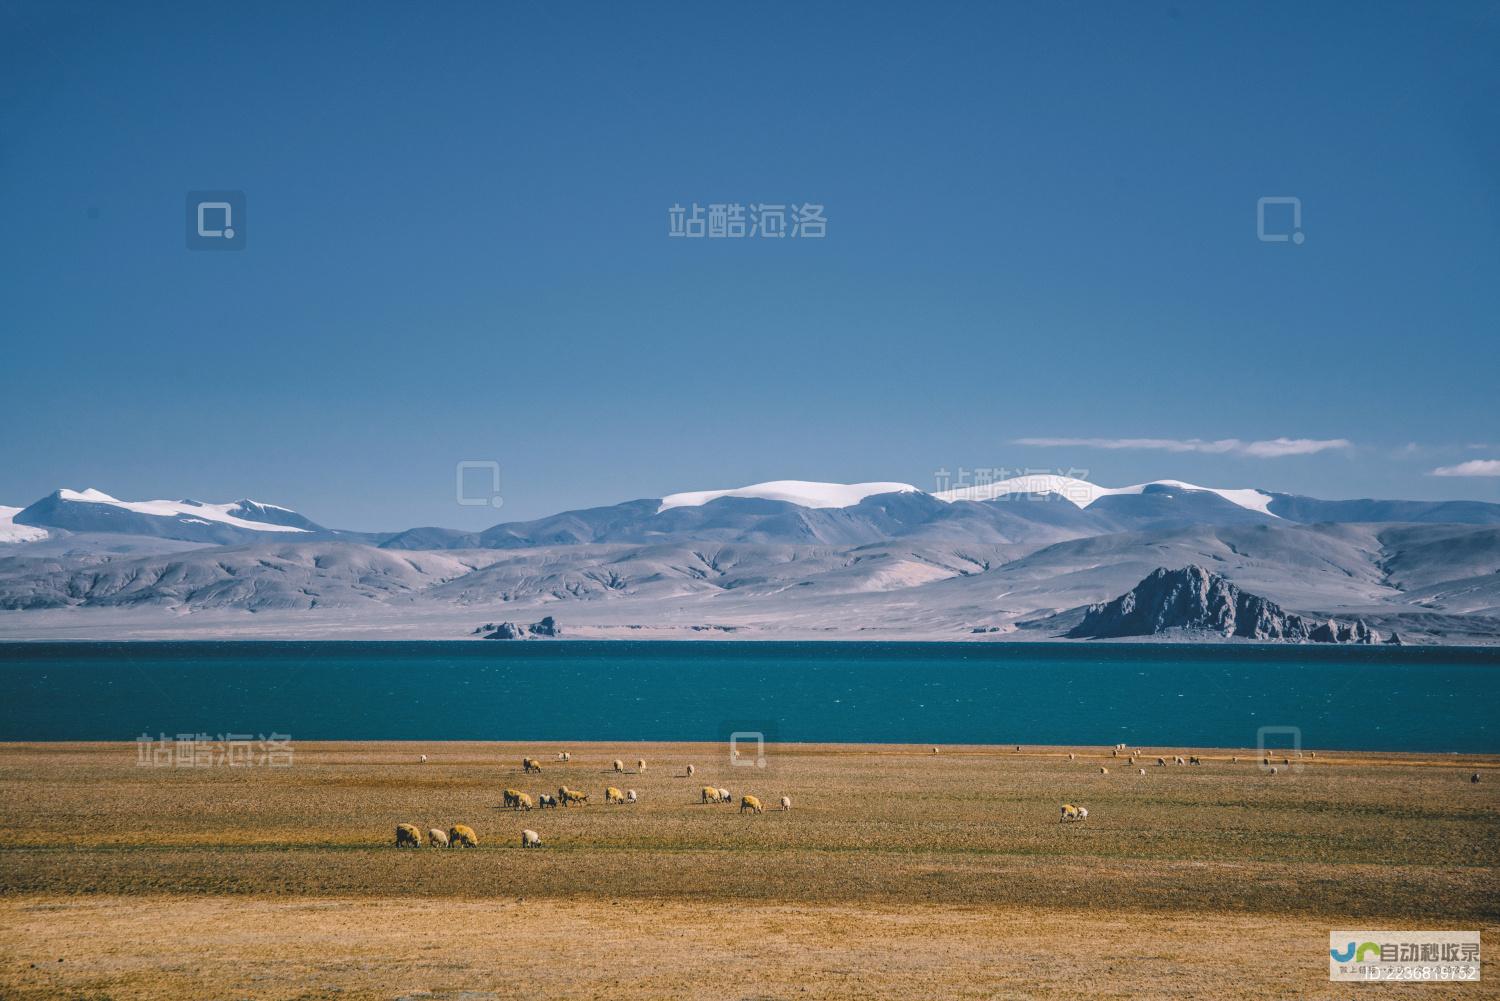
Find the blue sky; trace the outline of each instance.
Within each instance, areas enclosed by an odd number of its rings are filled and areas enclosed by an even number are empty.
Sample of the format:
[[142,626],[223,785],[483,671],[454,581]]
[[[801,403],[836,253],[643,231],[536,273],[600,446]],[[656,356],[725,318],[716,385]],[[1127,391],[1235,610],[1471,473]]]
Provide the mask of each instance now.
[[[904,480],[929,488],[937,468],[1076,469],[1110,486],[1161,477],[1334,496],[1500,499],[1500,476],[1430,476],[1432,469],[1500,459],[1500,58],[1500,5],[1035,3],[1022,5],[320,5],[0,3],[0,504],[26,504],[57,486],[98,487],[121,498],[269,499],[343,528],[472,527],[579,506],[771,479]],[[829,221],[826,239],[671,239],[669,205],[820,202]],[[184,248],[184,193],[209,188],[245,191],[247,249],[213,254]],[[478,458],[503,468],[503,511],[455,504],[454,464]],[[1300,198],[1304,244],[1260,242],[1255,204],[1268,195]],[[1342,443],[1311,454],[1268,457],[1250,443],[1286,439]]]

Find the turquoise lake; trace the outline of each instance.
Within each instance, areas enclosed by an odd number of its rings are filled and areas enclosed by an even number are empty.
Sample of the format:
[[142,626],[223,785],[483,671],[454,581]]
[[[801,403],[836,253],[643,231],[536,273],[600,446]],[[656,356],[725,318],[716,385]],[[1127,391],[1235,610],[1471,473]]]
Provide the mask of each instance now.
[[1324,647],[531,641],[529,642],[257,642],[0,644],[0,740],[132,740],[143,734],[288,734],[294,739],[719,740],[736,730],[763,731],[768,740],[833,742],[988,743],[1254,747],[1264,726],[1267,745],[1311,748],[1443,752],[1500,752],[1500,651],[1476,649]]

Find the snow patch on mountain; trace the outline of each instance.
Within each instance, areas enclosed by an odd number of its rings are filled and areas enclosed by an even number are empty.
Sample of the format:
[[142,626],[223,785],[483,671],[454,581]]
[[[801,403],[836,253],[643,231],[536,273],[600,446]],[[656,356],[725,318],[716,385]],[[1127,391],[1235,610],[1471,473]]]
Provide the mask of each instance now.
[[1270,494],[1256,489],[1231,489],[1204,487],[1177,480],[1158,480],[1124,487],[1108,488],[1083,480],[1055,474],[1037,474],[1016,477],[994,482],[961,487],[932,494],[938,499],[946,502],[961,501],[985,501],[1016,494],[1056,494],[1070,501],[1080,508],[1086,508],[1103,496],[1118,495],[1139,495],[1151,487],[1163,487],[1189,491],[1210,492],[1237,506],[1273,517],[1278,517],[1268,509],[1274,497]]
[[[171,518],[183,518],[201,523],[219,523],[243,529],[265,532],[287,532],[306,533],[307,529],[244,519],[231,514],[231,510],[242,510],[241,503],[207,504],[191,500],[171,501],[167,500],[133,501],[120,500],[94,488],[89,488],[82,491],[63,489],[58,492],[61,500],[74,502],[109,505],[143,515]],[[274,508],[275,506],[249,502],[265,508]]]
[[723,497],[752,498],[787,502],[806,508],[841,508],[856,505],[867,497],[880,494],[920,492],[916,486],[897,482],[874,482],[847,484],[793,480],[766,482],[739,488],[677,493],[663,498],[657,513],[674,508],[700,506]]
[[37,527],[14,524],[14,518],[23,508],[0,505],[0,543],[15,543],[39,541],[49,537],[48,531]]

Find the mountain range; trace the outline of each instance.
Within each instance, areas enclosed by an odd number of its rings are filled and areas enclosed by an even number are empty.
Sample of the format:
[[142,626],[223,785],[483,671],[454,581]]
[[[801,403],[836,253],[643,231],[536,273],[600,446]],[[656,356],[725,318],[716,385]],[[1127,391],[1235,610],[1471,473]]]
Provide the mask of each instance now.
[[1091,605],[1112,601],[1156,570],[1199,565],[1306,618],[1356,617],[1415,642],[1500,642],[1500,503],[1326,500],[1261,490],[1209,488],[1169,479],[1113,488],[1061,476],[1026,476],[934,492],[895,482],[848,484],[783,481],[633,500],[470,532],[429,526],[373,534],[328,528],[286,507],[259,502],[124,501],[97,490],[59,490],[22,509],[0,507],[0,637],[156,636],[467,636],[484,621],[554,614],[570,637],[728,636],[746,638],[1055,639],[1077,627]]

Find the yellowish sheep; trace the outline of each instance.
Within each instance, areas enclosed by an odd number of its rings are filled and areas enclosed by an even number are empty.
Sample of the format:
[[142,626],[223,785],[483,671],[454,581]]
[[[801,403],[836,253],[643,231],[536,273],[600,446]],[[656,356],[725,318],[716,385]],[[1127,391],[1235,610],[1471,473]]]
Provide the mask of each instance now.
[[606,788],[605,793],[605,804],[622,804],[626,801],[623,792],[618,788],[611,786]]
[[477,835],[471,827],[461,824],[456,824],[449,829],[448,840],[450,847],[478,847]]
[[527,757],[523,759],[523,768],[524,772],[529,773],[533,772],[538,773],[542,772],[542,767],[540,761],[533,758]]
[[558,799],[564,807],[574,804],[587,805],[588,795],[580,790],[572,790],[565,786],[561,786],[558,792]]
[[704,786],[701,791],[701,802],[706,804],[709,803],[718,803],[723,800],[718,789],[714,787]]
[[395,843],[397,848],[408,847],[417,848],[421,846],[421,833],[415,825],[402,823],[396,826]]
[[740,809],[740,813],[744,813],[748,810],[757,814],[765,812],[763,806],[756,796],[746,795],[741,797]]

